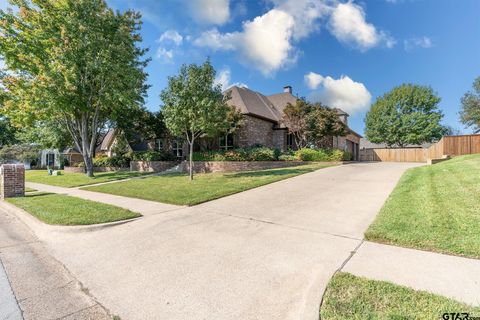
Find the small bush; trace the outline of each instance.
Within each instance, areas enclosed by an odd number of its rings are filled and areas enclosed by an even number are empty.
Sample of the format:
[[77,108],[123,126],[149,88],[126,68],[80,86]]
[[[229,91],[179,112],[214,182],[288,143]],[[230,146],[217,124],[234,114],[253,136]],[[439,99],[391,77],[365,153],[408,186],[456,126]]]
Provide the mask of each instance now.
[[123,155],[108,157],[105,155],[99,155],[93,159],[93,165],[96,167],[128,167],[130,163],[130,159],[127,155]]
[[193,160],[196,161],[271,161],[278,160],[281,154],[280,150],[276,149],[272,149],[264,147],[254,147],[254,148],[226,150],[195,152],[193,154]]
[[347,158],[351,158],[351,154],[349,155],[345,152],[338,149],[316,149],[305,148],[296,150],[295,155],[296,160],[307,161],[341,161]]

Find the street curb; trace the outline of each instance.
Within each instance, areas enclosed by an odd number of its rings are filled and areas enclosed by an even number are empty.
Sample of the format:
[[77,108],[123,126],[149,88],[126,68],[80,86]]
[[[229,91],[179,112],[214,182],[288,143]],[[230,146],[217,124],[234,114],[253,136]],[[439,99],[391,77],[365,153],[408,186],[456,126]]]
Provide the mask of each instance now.
[[18,304],[18,302],[12,288],[6,272],[3,265],[2,261],[0,259],[0,318],[8,320],[23,320],[22,312]]

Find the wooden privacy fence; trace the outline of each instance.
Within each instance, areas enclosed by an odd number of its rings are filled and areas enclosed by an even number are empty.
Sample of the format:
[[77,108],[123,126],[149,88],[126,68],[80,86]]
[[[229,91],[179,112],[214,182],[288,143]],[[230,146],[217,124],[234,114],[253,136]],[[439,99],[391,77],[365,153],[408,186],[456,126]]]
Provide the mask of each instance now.
[[361,149],[359,154],[360,158],[360,161],[372,161],[395,162],[426,162],[430,159],[439,159],[445,156],[453,156],[480,153],[480,134],[476,135],[445,136],[441,140],[427,148],[389,148],[367,149]]

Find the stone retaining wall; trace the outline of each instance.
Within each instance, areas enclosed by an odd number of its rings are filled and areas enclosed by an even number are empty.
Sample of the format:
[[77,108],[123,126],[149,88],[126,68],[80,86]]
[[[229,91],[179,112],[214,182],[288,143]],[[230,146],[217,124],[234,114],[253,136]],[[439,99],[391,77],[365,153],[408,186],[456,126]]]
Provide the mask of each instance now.
[[[318,163],[333,163],[331,162],[320,162],[298,161],[194,161],[194,172],[198,173],[221,172],[231,172],[246,171],[261,170],[279,168],[291,167],[311,164]],[[182,171],[187,172],[189,171],[189,162],[182,162]]]
[[[94,167],[94,172],[110,172],[123,171],[127,171],[131,170],[129,168],[115,167]],[[63,169],[65,174],[74,173],[84,173],[85,171],[84,167],[64,167],[64,169]]]
[[1,199],[13,197],[19,197],[25,195],[25,168],[23,164],[5,164],[0,166],[0,197]]
[[169,169],[179,164],[179,162],[175,161],[131,161],[130,164],[130,171],[151,172],[161,172]]

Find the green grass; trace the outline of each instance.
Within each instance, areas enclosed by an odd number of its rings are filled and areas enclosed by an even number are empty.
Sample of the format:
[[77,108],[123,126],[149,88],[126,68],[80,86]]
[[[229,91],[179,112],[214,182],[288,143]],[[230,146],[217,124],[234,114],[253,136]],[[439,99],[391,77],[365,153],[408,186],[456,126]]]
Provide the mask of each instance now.
[[470,257],[480,258],[480,155],[471,155],[458,157],[434,165],[415,168],[410,169],[403,175],[398,184],[384,205],[376,219],[366,232],[366,239],[378,242]]
[[61,175],[55,176],[49,176],[46,170],[28,170],[26,173],[26,181],[29,182],[38,183],[62,187],[76,187],[99,183],[119,180],[151,174],[148,172],[131,172],[127,171],[109,172],[103,172],[95,173],[95,177],[91,178],[87,177],[86,174],[80,173],[65,173],[61,171]]
[[405,287],[382,281],[369,280],[361,277],[357,277],[347,273],[339,273],[331,279],[326,291],[320,313],[322,320],[365,319],[416,319],[421,320],[442,319],[443,313],[464,312],[470,313],[470,317],[480,317],[480,309],[466,305],[448,298],[422,291],[418,291]]
[[193,181],[189,181],[188,176],[184,174],[171,174],[140,179],[99,186],[95,186],[83,188],[87,190],[155,201],[172,204],[183,205],[193,205],[208,201],[278,181],[326,167],[332,164],[314,164],[304,166],[276,169],[265,170],[234,173],[218,173],[196,174]]
[[64,195],[59,194],[41,193],[32,193],[23,197],[5,199],[10,203],[26,211],[40,220],[48,224],[55,225],[87,225],[111,222],[129,219],[141,216],[140,214],[121,208],[114,206]]
[[34,192],[38,190],[32,189],[34,188],[25,187],[25,191],[26,193],[30,192]]

